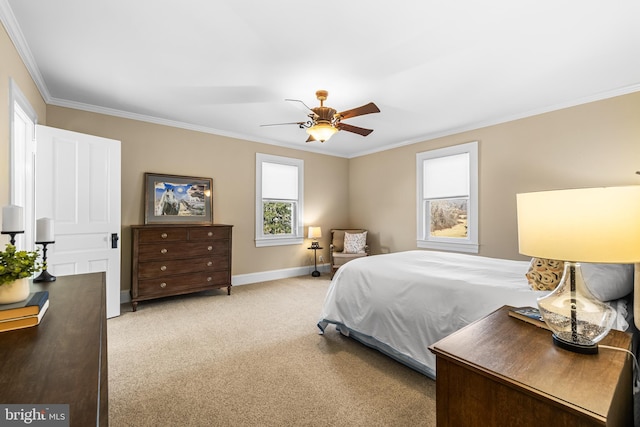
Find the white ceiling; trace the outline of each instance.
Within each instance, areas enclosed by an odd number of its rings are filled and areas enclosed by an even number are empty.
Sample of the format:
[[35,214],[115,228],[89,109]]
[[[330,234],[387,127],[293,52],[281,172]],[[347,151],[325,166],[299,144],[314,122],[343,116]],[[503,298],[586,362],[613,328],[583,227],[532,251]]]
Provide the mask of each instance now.
[[[448,1],[418,0],[362,0],[307,2],[296,0],[0,0],[0,17],[27,64],[47,103],[139,119],[255,141],[350,157],[621,94],[640,90],[640,0],[563,0],[470,0]],[[374,101],[382,112],[350,119],[344,122],[375,130],[368,138],[342,131],[325,143],[305,143],[307,134],[295,125],[262,128],[260,124],[305,121],[307,112],[297,103],[284,101],[285,97],[299,99],[311,107],[319,105],[314,93],[320,88],[330,91],[325,104],[341,111]]]

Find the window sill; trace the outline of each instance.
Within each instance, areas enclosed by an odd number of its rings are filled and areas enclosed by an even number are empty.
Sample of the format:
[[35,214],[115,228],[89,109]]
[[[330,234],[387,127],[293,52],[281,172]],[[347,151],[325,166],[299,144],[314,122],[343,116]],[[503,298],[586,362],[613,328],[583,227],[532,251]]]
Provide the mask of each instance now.
[[255,246],[258,247],[281,246],[288,245],[298,245],[303,243],[304,239],[300,237],[289,237],[285,238],[271,238],[255,239]]

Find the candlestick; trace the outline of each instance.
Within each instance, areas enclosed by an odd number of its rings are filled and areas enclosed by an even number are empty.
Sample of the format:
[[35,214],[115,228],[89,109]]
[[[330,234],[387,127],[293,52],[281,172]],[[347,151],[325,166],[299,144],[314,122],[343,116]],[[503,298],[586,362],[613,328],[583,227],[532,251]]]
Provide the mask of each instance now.
[[36,242],[36,244],[43,244],[43,269],[38,277],[34,278],[32,282],[52,282],[56,280],[56,276],[51,275],[47,270],[47,245],[55,242],[52,241],[48,242]]
[[25,232],[23,231],[2,231],[1,234],[6,235],[4,234],[9,234],[10,236],[10,244],[15,246],[16,241],[15,240],[16,235],[18,234],[22,234]]

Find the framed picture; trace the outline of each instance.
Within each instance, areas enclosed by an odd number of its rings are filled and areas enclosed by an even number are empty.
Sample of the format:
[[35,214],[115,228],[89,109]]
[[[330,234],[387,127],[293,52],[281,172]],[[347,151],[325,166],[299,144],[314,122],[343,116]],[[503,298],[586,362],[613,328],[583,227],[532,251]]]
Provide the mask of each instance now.
[[213,220],[212,178],[204,178],[183,176],[149,173],[145,173],[145,224],[165,223],[212,224]]

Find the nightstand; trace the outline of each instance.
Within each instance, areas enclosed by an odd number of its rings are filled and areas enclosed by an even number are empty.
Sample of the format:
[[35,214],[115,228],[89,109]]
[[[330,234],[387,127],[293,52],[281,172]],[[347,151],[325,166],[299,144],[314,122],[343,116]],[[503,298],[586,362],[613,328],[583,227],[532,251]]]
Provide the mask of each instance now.
[[[431,345],[430,349],[436,356],[436,388],[437,426],[461,427],[512,426],[526,427],[555,426],[633,426],[632,387],[632,358],[627,352],[600,347],[598,355],[586,355],[570,352],[554,346],[549,331],[509,316],[506,306]],[[599,344],[631,350],[631,334],[613,330]]]

